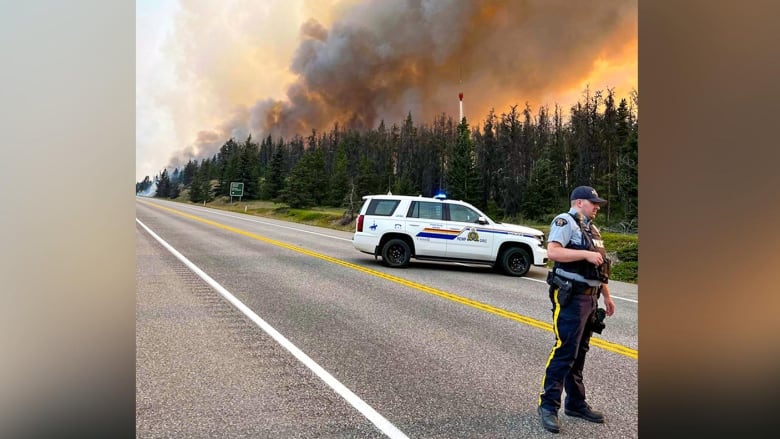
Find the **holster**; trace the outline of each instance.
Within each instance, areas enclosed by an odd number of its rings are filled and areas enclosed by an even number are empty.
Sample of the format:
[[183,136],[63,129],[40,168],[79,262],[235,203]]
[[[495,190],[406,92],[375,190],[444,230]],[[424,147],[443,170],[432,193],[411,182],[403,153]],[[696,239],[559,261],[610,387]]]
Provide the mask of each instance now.
[[574,286],[572,281],[561,277],[554,274],[554,272],[550,271],[547,277],[547,282],[550,286],[550,292],[551,298],[555,293],[556,288],[558,291],[557,299],[561,307],[568,305],[573,295],[573,288]]

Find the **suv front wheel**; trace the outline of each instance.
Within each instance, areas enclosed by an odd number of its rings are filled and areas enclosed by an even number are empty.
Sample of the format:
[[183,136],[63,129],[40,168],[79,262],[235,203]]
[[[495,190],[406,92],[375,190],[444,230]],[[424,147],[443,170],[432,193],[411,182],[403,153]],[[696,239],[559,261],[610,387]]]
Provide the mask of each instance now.
[[512,247],[504,250],[500,257],[500,266],[505,273],[511,276],[523,276],[530,270],[531,264],[531,260],[527,251],[518,247]]
[[395,238],[397,239],[391,239],[386,242],[382,248],[381,253],[383,263],[387,266],[397,268],[406,267],[409,263],[411,255],[411,251],[409,245],[404,240]]

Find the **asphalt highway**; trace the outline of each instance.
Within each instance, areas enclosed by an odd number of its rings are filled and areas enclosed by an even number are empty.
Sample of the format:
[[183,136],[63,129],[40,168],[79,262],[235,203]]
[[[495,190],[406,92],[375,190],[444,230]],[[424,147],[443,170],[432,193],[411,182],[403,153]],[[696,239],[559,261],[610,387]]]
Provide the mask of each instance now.
[[[551,315],[544,268],[534,267],[526,278],[507,277],[488,267],[414,262],[408,269],[391,269],[353,248],[349,233],[140,197],[136,204],[137,299],[136,312],[136,437],[368,438],[379,437],[439,438],[530,438],[551,436],[539,424],[536,408],[544,367],[554,340],[550,327]],[[563,436],[583,438],[629,438],[638,436],[638,292],[635,284],[610,283],[617,309],[601,335],[594,335],[584,375],[590,405],[605,412],[607,424],[595,424],[560,413]]]

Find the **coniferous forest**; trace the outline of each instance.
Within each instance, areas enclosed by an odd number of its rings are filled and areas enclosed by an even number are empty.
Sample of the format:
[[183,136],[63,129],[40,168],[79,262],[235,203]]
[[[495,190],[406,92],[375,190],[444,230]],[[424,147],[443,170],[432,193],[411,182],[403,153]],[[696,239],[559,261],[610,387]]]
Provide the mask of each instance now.
[[136,183],[136,193],[146,192],[156,182],[156,197],[185,198],[198,203],[229,196],[230,182],[244,182],[243,199],[273,200],[298,208],[317,206],[344,207],[351,215],[360,207],[362,195],[385,193],[431,196],[443,191],[448,197],[470,202],[497,220],[549,222],[555,214],[568,209],[570,190],[579,185],[592,185],[609,203],[600,211],[599,220],[615,231],[636,232],[638,225],[638,93],[618,100],[612,90],[591,92],[586,89],[581,99],[566,112],[556,105],[554,109],[513,106],[501,114],[492,111],[476,124],[465,118],[459,123],[443,113],[430,123],[414,123],[410,113],[401,124],[388,126],[382,120],[375,129],[361,130],[335,125],[330,131],[289,138],[228,139],[213,157],[190,161],[181,169],[163,169],[160,174]]

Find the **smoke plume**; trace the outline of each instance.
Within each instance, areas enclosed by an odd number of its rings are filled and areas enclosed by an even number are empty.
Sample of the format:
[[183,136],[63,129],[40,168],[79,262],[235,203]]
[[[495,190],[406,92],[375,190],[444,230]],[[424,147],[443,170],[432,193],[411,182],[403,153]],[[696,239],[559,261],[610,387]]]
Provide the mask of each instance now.
[[[373,128],[383,119],[387,124],[400,123],[410,112],[416,123],[427,123],[442,113],[458,117],[458,92],[464,92],[464,112],[473,127],[492,109],[505,113],[511,105],[570,105],[577,102],[545,102],[575,88],[584,89],[583,81],[593,76],[600,66],[627,62],[635,68],[637,36],[637,0],[593,0],[585,2],[562,0],[503,0],[481,1],[453,0],[373,0],[350,6],[327,28],[313,16],[300,27],[300,39],[289,68],[295,78],[283,99],[263,97],[235,112],[212,131],[201,132],[193,145],[173,159],[172,164],[196,155],[210,156],[228,137],[252,133],[254,137],[305,135],[314,130],[327,130],[335,123],[361,129]],[[631,86],[636,87],[635,73]]]

